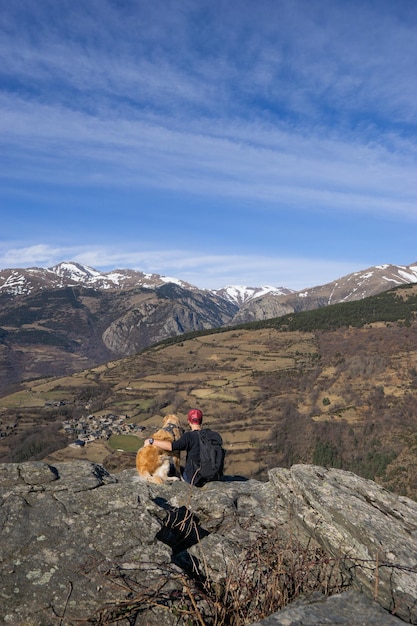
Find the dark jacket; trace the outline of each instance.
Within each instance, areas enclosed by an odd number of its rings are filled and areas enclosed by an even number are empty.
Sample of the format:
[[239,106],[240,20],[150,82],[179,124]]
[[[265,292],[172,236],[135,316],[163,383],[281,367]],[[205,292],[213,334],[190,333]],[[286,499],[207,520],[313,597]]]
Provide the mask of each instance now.
[[200,444],[199,431],[197,430],[185,432],[178,440],[172,443],[172,451],[187,451],[184,473],[189,480],[186,482],[191,482],[196,468],[198,468],[200,464]]
[[[206,428],[199,430],[194,430],[184,433],[177,441],[172,443],[172,450],[185,450],[187,453],[185,466],[183,474],[183,479],[187,482],[199,487],[209,481],[222,479],[225,452],[222,446],[223,442],[221,436],[216,432]],[[202,435],[204,434],[205,445],[204,449],[205,455],[201,456]]]

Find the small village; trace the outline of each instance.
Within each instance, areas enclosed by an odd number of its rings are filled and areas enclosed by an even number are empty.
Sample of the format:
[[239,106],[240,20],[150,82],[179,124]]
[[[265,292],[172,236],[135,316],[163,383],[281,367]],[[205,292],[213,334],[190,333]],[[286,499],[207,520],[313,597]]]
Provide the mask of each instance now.
[[103,415],[90,415],[81,418],[63,421],[63,428],[68,436],[73,436],[77,439],[70,445],[79,446],[100,439],[108,440],[113,435],[137,435],[145,428],[134,423],[127,423],[128,416],[124,415],[118,416],[111,413]]

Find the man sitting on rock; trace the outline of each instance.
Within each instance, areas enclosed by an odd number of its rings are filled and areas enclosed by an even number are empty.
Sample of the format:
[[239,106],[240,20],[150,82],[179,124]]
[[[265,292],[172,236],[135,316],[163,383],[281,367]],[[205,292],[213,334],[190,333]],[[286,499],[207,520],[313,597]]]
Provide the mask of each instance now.
[[171,451],[181,451],[183,450],[187,452],[185,465],[182,475],[183,480],[189,483],[199,487],[203,486],[206,482],[214,480],[220,480],[223,475],[224,457],[225,453],[222,447],[222,438],[218,433],[209,429],[202,429],[203,414],[201,410],[197,409],[191,409],[188,414],[188,423],[191,430],[183,434],[178,440],[173,442],[154,439],[146,439],[143,445],[155,445],[164,450]]

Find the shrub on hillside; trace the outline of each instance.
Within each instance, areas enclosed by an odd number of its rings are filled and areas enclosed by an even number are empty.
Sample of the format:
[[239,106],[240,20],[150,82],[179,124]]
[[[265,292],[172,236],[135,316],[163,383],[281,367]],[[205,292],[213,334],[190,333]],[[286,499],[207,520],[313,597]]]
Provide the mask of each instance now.
[[48,455],[68,445],[68,440],[61,430],[62,424],[59,422],[43,427],[35,427],[34,429],[20,433],[14,437],[9,456],[8,462],[12,462],[16,463],[20,462],[41,460]]

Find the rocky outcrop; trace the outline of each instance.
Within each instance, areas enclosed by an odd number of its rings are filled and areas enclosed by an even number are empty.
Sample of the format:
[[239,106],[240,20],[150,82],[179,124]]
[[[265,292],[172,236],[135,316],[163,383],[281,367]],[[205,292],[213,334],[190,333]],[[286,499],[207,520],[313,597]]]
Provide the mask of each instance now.
[[309,597],[300,600],[258,622],[254,622],[249,626],[344,626],[396,626],[405,625],[402,620],[388,613],[375,601],[371,601],[362,593],[352,590],[341,594],[337,594],[330,597],[324,597],[320,594],[313,594]]
[[338,470],[299,465],[289,470],[275,469],[270,472],[270,479],[280,496],[281,502],[286,504],[292,518],[311,536],[315,537],[330,555],[343,561],[343,568],[350,569],[355,587],[375,598],[384,608],[411,623],[417,623],[417,504],[412,500],[392,494],[373,482],[361,478],[351,473]]
[[[30,463],[0,465],[1,578],[0,595],[0,622],[17,626],[40,626],[113,623],[159,625],[211,624],[237,606],[246,620],[237,623],[270,626],[278,624],[383,624],[417,623],[417,503],[387,492],[376,484],[344,471],[304,465],[270,471],[268,483],[230,477],[197,490],[182,482],[159,486],[137,481],[134,469],[111,475],[101,466],[84,461],[58,464]],[[280,595],[286,607],[279,611],[272,598]],[[296,586],[302,593],[297,599]]]
[[[284,316],[295,312],[294,304],[290,296],[279,296],[272,294],[268,294],[253,300],[243,306],[240,309],[232,319],[231,324],[242,324]],[[286,302],[287,297],[291,301]],[[292,298],[296,299],[295,294]]]

